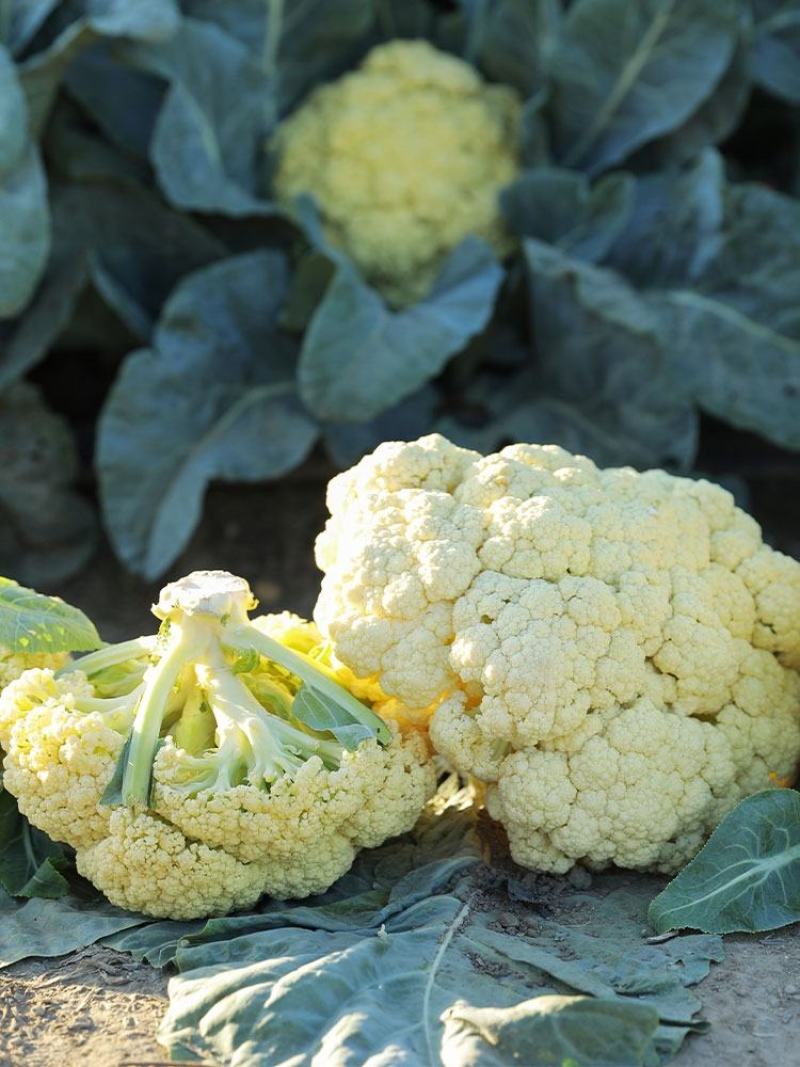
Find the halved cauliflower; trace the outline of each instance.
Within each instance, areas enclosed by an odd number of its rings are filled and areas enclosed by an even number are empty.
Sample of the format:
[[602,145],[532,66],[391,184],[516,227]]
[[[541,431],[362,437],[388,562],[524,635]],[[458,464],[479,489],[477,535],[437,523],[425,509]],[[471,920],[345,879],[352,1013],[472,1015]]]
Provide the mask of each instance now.
[[387,443],[329,484],[330,518],[317,543],[317,561],[325,575],[314,617],[340,661],[405,707],[427,709],[433,746],[460,771],[487,783],[487,808],[507,828],[513,857],[529,868],[562,873],[579,861],[597,869],[610,865],[673,872],[688,860],[727,811],[749,793],[793,780],[800,750],[800,564],[763,544],[757,523],[734,505],[731,494],[712,483],[675,477],[662,471],[600,470],[591,461],[553,446],[514,445],[486,458],[433,434],[413,443]]
[[326,889],[350,867],[357,851],[412,828],[436,784],[426,741],[419,732],[404,737],[343,687],[314,628],[293,616],[270,616],[251,622],[246,616],[255,604],[246,582],[223,572],[198,572],[165,588],[154,611],[163,620],[160,635],[104,648],[59,671],[32,669],[10,684],[0,696],[0,743],[5,751],[5,785],[30,821],[53,838],[75,847],[77,868],[115,904],[150,915],[182,919],[217,914],[253,904],[264,892],[280,898],[306,896]]

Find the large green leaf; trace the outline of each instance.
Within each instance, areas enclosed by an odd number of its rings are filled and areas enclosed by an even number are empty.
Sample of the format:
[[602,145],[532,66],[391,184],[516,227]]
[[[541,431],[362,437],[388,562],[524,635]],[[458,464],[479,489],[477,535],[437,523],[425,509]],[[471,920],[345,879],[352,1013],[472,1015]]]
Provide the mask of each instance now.
[[0,573],[12,574],[20,582],[42,585],[58,581],[80,569],[94,551],[96,540],[96,522],[93,506],[72,488],[78,469],[78,456],[72,432],[65,419],[45,407],[36,387],[20,381],[0,394],[0,520]]
[[217,212],[236,217],[271,212],[260,187],[260,157],[269,122],[268,79],[242,44],[212,23],[185,18],[176,34],[167,42],[150,46],[130,46],[126,54],[136,67],[158,75],[170,83],[157,119],[150,148],[151,159],[166,197],[175,205],[186,210]]
[[759,793],[744,800],[722,821],[702,850],[651,903],[647,917],[658,932],[688,928],[714,933],[747,932],[771,930],[800,920],[800,794],[790,789],[777,789]]
[[[15,799],[3,789],[0,778],[0,887],[12,896],[29,898],[33,897],[55,899],[62,897],[69,892],[69,883],[60,870],[66,863],[65,850],[29,824],[19,811]],[[3,612],[3,587],[0,583],[0,620]]]
[[565,166],[597,173],[619,163],[640,147],[681,127],[709,97],[731,63],[739,38],[741,5],[739,0],[642,0],[634,5],[627,0],[579,0],[570,7],[552,64],[553,76],[552,112],[556,157]]
[[800,0],[751,0],[756,23],[755,28],[756,35],[753,50],[753,72],[756,80],[760,86],[794,104],[800,104]]
[[306,332],[300,359],[299,378],[303,400],[320,418],[335,421],[370,420],[407,397],[440,372],[450,358],[488,323],[504,273],[487,244],[470,236],[449,255],[428,297],[401,311],[391,311],[379,294],[362,280],[353,266],[342,255],[336,254],[337,270]]
[[45,267],[50,248],[50,220],[47,199],[46,179],[38,151],[33,145],[28,145],[14,166],[0,173],[0,309],[0,318],[12,315],[22,309],[31,297]]
[[511,229],[520,236],[533,237],[561,248],[578,258],[594,262],[602,260],[623,231],[631,210],[635,182],[630,175],[622,174],[609,175],[592,186],[583,174],[554,168],[540,167],[525,172],[501,193],[501,207]]
[[598,998],[544,995],[504,1010],[490,1008],[478,1009],[459,1004],[445,1013],[445,1035],[442,1061],[443,1067],[463,1067],[467,1064],[483,1067],[505,1067],[509,1064],[542,1065],[574,1064],[583,1067],[607,1067],[611,1065],[633,1065],[646,1063],[659,1022],[658,1011],[645,1005]]
[[136,571],[150,577],[158,576],[181,551],[198,521],[205,488],[211,479],[253,481],[276,477],[295,467],[307,455],[318,433],[315,423],[302,411],[295,393],[295,344],[278,330],[277,318],[287,290],[287,265],[282,255],[272,252],[260,252],[234,257],[187,276],[167,301],[156,332],[154,349],[133,353],[127,360],[109,396],[100,421],[97,461],[106,524],[119,556]]
[[477,45],[474,58],[493,80],[514,86],[525,98],[540,89],[547,83],[559,33],[562,14],[558,0],[500,0],[492,5],[486,5],[485,29]]
[[537,356],[540,394],[574,407],[600,433],[622,443],[632,461],[640,465],[667,464],[688,468],[694,457],[696,445],[696,421],[692,406],[692,394],[672,378],[672,354],[664,343],[661,318],[616,273],[584,263],[538,241],[526,239],[524,246],[528,265],[533,339]]
[[[426,1067],[457,1063],[496,1064],[498,1036],[504,1049],[529,1050],[538,1039],[563,1050],[570,1041],[588,1063],[611,1065],[661,1063],[675,1052],[688,1031],[700,1025],[698,1000],[687,987],[700,981],[723,952],[717,938],[694,937],[661,945],[644,944],[641,934],[651,879],[606,878],[596,893],[574,890],[567,882],[543,879],[532,885],[506,887],[505,878],[479,864],[466,813],[449,808],[436,818],[425,818],[413,837],[361,855],[352,871],[325,896],[307,903],[267,905],[260,913],[216,920],[172,938],[165,923],[115,936],[110,943],[160,963],[173,961],[179,972],[170,984],[170,1006],[159,1036],[175,1060],[284,1064],[301,1055],[304,1062],[406,1062]],[[567,996],[559,1026],[545,1016],[546,996]],[[531,904],[515,907],[518,918],[508,933],[510,894]],[[572,997],[588,996],[591,1003],[579,1008]],[[518,1063],[539,1063],[520,1051]],[[597,1061],[603,1049],[614,1058]],[[593,1026],[580,1025],[590,1015]]]
[[93,624],[80,610],[55,597],[49,597],[0,577],[0,646],[18,653],[54,653],[68,651],[90,651],[100,647],[101,641]]
[[31,956],[44,957],[61,956],[85,947],[118,931],[134,927],[146,921],[141,916],[123,911],[95,898],[85,901],[72,896],[55,899],[32,898],[22,903],[16,901],[0,887],[0,969]]

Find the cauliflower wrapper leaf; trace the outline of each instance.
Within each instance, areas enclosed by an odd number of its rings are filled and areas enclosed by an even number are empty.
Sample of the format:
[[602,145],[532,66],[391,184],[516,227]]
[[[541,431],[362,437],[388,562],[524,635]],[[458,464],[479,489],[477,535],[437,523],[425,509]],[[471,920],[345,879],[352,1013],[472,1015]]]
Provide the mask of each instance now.
[[411,829],[436,785],[425,736],[389,725],[343,686],[338,668],[314,626],[292,615],[247,619],[255,603],[247,583],[224,572],[197,572],[164,588],[154,612],[163,621],[159,635],[105,647],[60,670],[31,668],[0,695],[0,743],[5,751],[4,784],[33,825],[76,850],[76,868],[117,905],[153,916],[180,919],[213,915],[252,905],[264,893],[284,899],[322,892],[349,868],[357,851]]
[[660,470],[598,469],[590,460],[553,446],[517,444],[485,457],[432,434],[412,443],[387,443],[329,483],[329,520],[317,543],[317,562],[325,574],[314,617],[340,660],[387,698],[381,706],[391,715],[393,699],[403,708],[400,718],[429,719],[433,745],[457,770],[487,783],[487,810],[507,828],[513,858],[532,869],[564,873],[578,860],[596,869],[609,865],[674,872],[694,854],[727,811],[749,793],[792,781],[800,749],[800,564],[763,544],[759,527],[720,486],[670,475]]
[[501,219],[499,191],[516,177],[520,168],[519,127],[523,102],[511,87],[486,84],[471,65],[420,40],[398,40],[375,47],[357,70],[315,90],[279,128],[273,140],[277,161],[274,183],[277,199],[289,207],[300,194],[311,194],[318,205],[325,234],[331,243],[347,252],[368,279],[395,306],[408,306],[426,296],[447,254],[470,233],[483,238],[503,255],[514,245]]

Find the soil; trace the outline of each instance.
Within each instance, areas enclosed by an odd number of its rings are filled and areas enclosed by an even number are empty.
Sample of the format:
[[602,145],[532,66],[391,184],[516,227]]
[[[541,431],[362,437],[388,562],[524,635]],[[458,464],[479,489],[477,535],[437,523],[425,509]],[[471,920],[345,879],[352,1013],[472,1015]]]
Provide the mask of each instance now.
[[[161,1067],[167,1060],[154,1035],[166,1006],[166,978],[160,972],[113,951],[95,946],[56,960],[26,960],[0,972],[0,1067],[64,1067],[83,1061],[87,1067]],[[171,579],[198,568],[228,568],[249,578],[264,611],[290,609],[308,615],[312,609],[319,577],[313,562],[313,539],[325,519],[323,484],[327,471],[310,465],[291,481],[257,488],[215,489],[208,495],[202,528],[165,578]],[[800,1061],[796,1038],[800,1031],[800,925],[765,936],[726,938],[727,957],[698,988],[711,1029],[707,1034],[691,1037],[674,1061],[675,1067],[787,1067]],[[149,608],[164,581],[148,582],[129,575],[116,563],[109,548],[103,546],[87,572],[54,590],[92,615],[105,639],[113,641],[152,630]],[[519,926],[524,925],[524,884],[519,882]]]

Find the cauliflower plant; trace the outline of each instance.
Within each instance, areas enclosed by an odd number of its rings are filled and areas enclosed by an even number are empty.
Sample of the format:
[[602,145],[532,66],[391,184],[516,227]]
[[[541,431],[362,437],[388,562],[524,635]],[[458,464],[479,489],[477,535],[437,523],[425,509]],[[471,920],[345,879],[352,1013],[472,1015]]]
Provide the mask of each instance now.
[[800,564],[763,544],[757,523],[734,505],[732,495],[716,485],[672,476],[662,471],[599,470],[591,461],[553,446],[514,445],[486,458],[432,435],[412,443],[387,443],[331,482],[327,498],[331,516],[317,543],[317,561],[326,574],[314,617],[343,662],[381,691],[430,716],[433,746],[460,771],[487,783],[487,810],[506,826],[514,859],[530,868],[563,873],[579,860],[596,869],[611,865],[673,872],[688,860],[727,811],[744,795],[792,780],[800,751]]
[[108,646],[59,671],[32,668],[7,687],[0,698],[0,742],[5,750],[5,784],[31,822],[54,839],[75,847],[77,868],[115,904],[151,915],[180,919],[217,914],[252,904],[265,892],[278,897],[301,897],[324,890],[349,868],[358,848],[374,846],[412,827],[436,784],[425,741],[419,733],[403,736],[342,687],[314,628],[289,615],[248,620],[254,602],[247,583],[223,572],[198,572],[164,588],[154,611],[163,621],[159,636]]
[[399,40],[374,48],[359,69],[317,89],[279,129],[274,142],[278,157],[274,188],[279,200],[288,205],[300,194],[312,194],[320,210],[324,229],[331,242],[345,250],[368,278],[394,305],[409,305],[426,295],[445,256],[468,234],[480,235],[503,253],[510,245],[498,208],[498,191],[515,177],[519,169],[518,128],[522,101],[510,87],[485,84],[473,67],[421,40]]

